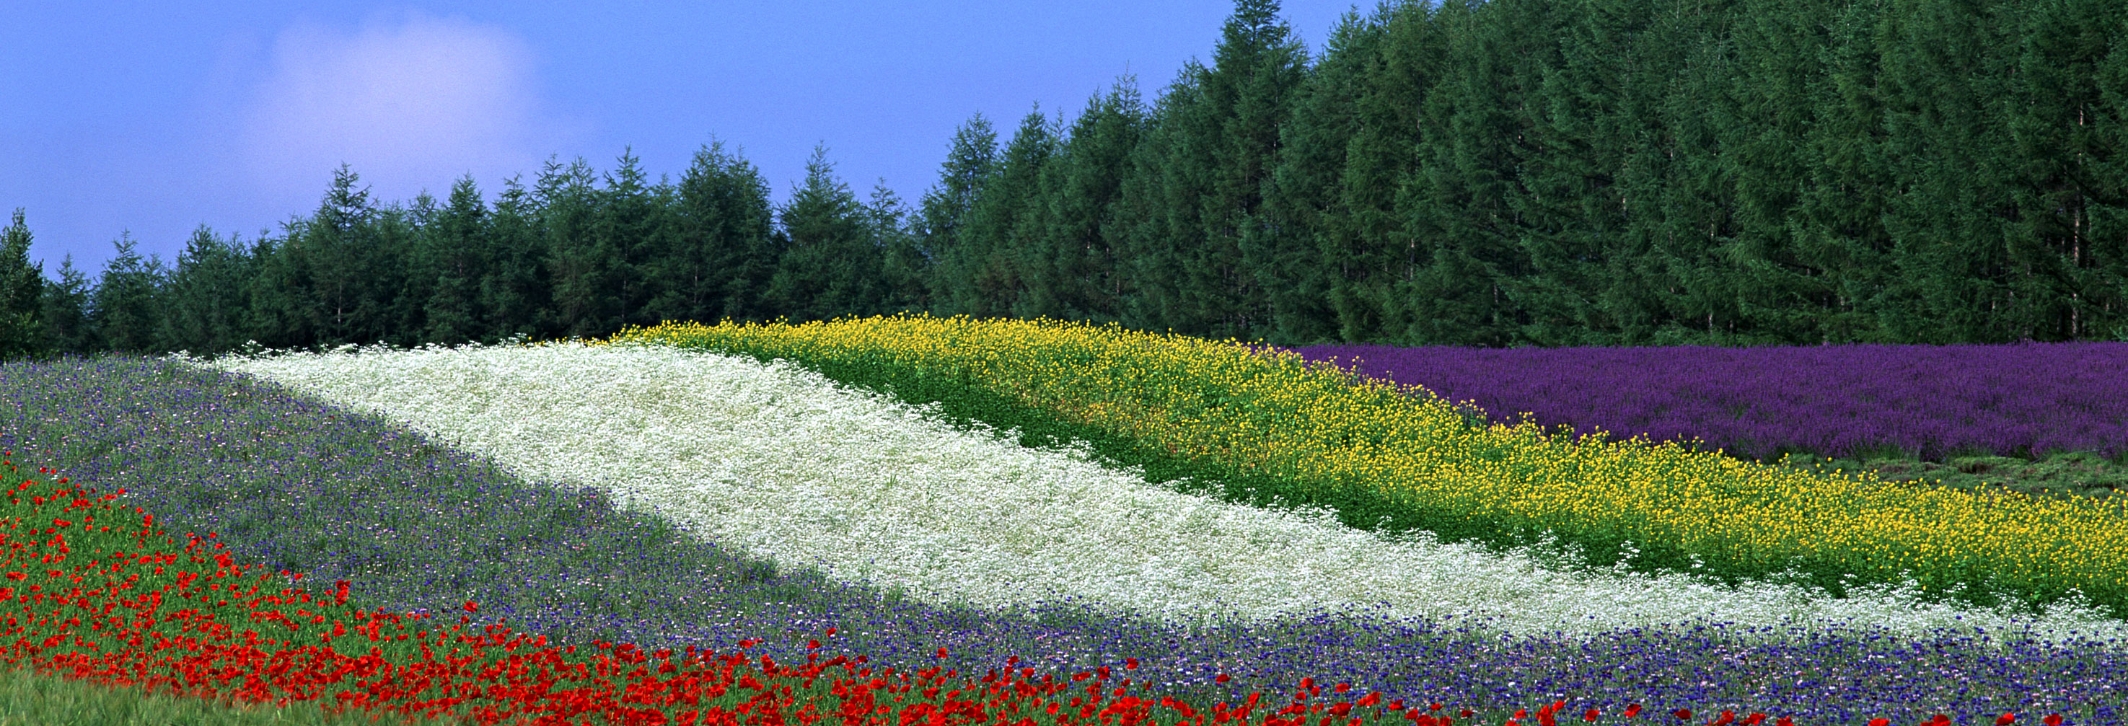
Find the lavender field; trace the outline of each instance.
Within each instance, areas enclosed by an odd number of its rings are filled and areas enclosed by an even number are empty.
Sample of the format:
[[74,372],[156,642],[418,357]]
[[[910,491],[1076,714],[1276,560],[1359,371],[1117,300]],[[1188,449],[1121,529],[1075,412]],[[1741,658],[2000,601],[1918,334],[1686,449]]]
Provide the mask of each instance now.
[[1311,361],[1334,361],[1360,373],[1426,388],[1449,400],[1473,404],[1495,420],[1518,420],[1526,413],[1543,425],[1659,441],[1696,439],[1736,455],[1767,460],[1789,452],[1841,458],[1887,455],[1941,461],[1952,456],[1987,455],[2032,458],[2060,452],[2091,452],[2118,461],[2128,454],[2128,342],[2000,345],[1861,345],[1749,348],[1708,347],[1504,349],[1330,345],[1295,349]]

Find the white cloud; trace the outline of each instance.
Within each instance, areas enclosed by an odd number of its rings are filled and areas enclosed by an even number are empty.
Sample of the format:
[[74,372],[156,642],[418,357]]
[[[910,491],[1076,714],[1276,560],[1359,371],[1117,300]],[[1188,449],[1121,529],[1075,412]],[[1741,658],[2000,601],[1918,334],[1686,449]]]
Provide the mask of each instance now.
[[521,39],[502,29],[460,20],[413,15],[398,23],[372,25],[352,34],[309,25],[285,29],[274,42],[271,72],[259,86],[241,132],[242,156],[255,181],[276,192],[297,191],[310,198],[322,191],[333,169],[346,162],[385,200],[404,200],[423,188],[441,196],[455,178],[470,172],[484,181],[534,169],[553,139],[539,119],[531,50]]

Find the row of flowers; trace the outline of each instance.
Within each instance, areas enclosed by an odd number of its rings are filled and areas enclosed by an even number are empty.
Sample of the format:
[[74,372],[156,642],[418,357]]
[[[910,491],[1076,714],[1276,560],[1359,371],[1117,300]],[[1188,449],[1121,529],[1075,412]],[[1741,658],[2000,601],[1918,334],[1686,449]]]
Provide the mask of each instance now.
[[[833,655],[816,640],[806,661],[792,665],[736,652],[646,650],[627,643],[600,643],[589,649],[548,645],[544,636],[515,633],[503,624],[478,622],[479,605],[468,601],[453,625],[423,613],[395,614],[360,609],[345,580],[321,595],[299,586],[302,575],[237,563],[212,533],[178,542],[149,513],[116,503],[120,494],[79,488],[47,468],[28,476],[10,459],[0,463],[10,487],[0,521],[0,661],[111,686],[247,703],[331,702],[339,709],[484,723],[744,724],[754,726],[832,722],[845,726],[1106,725],[1365,726],[1402,721],[1421,726],[1489,723],[1623,722],[1657,716],[1632,703],[1613,710],[1561,700],[1505,715],[1386,699],[1379,693],[1302,679],[1289,697],[1253,693],[1239,702],[1196,706],[1161,694],[1149,683],[1132,680],[1135,660],[1060,677],[1008,660],[980,676],[934,667],[911,672],[870,666],[865,656]],[[1700,715],[1706,723],[1792,726],[1791,718],[1727,711]],[[1698,723],[1691,710],[1670,712],[1678,722]],[[2049,726],[2068,723],[2057,713],[2038,719]],[[2005,712],[1994,723],[2011,724],[2018,718]]]
[[841,381],[953,406],[956,398],[981,402],[969,406],[1051,421],[1114,458],[1166,476],[1227,483],[1229,497],[1327,506],[1352,527],[1431,531],[1445,538],[1514,546],[1550,534],[1577,548],[1595,564],[1625,563],[1642,570],[1698,571],[1730,582],[1790,575],[1838,593],[1854,582],[1895,583],[1911,578],[1927,591],[1979,603],[2091,603],[2128,618],[2128,526],[2115,503],[2002,497],[1759,465],[1668,444],[1576,438],[1530,424],[1474,425],[1440,398],[1243,344],[1052,321],[983,321],[916,316],[860,319],[796,325],[679,323],[623,332],[614,342],[653,343],[797,362]]
[[1450,401],[1469,402],[1497,417],[1512,418],[1527,411],[1546,424],[1640,436],[1657,441],[1696,439],[1737,454],[1767,459],[1785,451],[1854,458],[1891,449],[1932,458],[1966,452],[2037,455],[2052,451],[2086,451],[2117,459],[2128,452],[2128,342],[2080,342],[2007,345],[1865,345],[1722,347],[1533,348],[1485,349],[1443,346],[1320,345],[1293,349],[1309,361],[1331,361],[1368,375],[1426,388]]
[[345,406],[378,413],[536,479],[610,490],[614,498],[671,518],[697,536],[772,559],[785,567],[818,567],[829,576],[944,604],[966,604],[1009,611],[1068,601],[1094,604],[1114,613],[1198,623],[1234,618],[1255,622],[1324,610],[1463,623],[1495,631],[1595,635],[1632,627],[1708,622],[1763,626],[1870,623],[1906,637],[1975,626],[2053,636],[2128,637],[2128,626],[2091,614],[2035,619],[1922,601],[1914,591],[1879,588],[1844,598],[1822,597],[1801,586],[1763,582],[1723,588],[1677,573],[1581,572],[1546,565],[1539,552],[1501,554],[1420,534],[1391,538],[1345,526],[1326,516],[1249,506],[1148,484],[1138,472],[1111,470],[1073,449],[1030,449],[991,433],[955,429],[928,410],[836,383],[793,365],[663,347],[563,345],[301,354],[215,362]]
[[[782,566],[683,531],[661,515],[615,508],[614,494],[565,481],[523,479],[437,438],[258,379],[171,360],[114,358],[0,364],[0,449],[33,450],[33,460],[63,466],[76,483],[126,494],[120,501],[147,509],[173,531],[220,532],[231,556],[324,581],[350,580],[369,606],[395,612],[457,612],[464,602],[558,644],[633,643],[644,649],[739,648],[789,664],[808,660],[810,638],[869,656],[871,666],[913,671],[940,666],[980,674],[1016,656],[1039,672],[1069,673],[1138,659],[1137,679],[1188,703],[1238,702],[1252,692],[1288,692],[1306,674],[1408,702],[1448,701],[1498,715],[1570,694],[1605,710],[1641,702],[1653,712],[1757,710],[1818,724],[1862,724],[1877,716],[1914,724],[1936,714],[2065,713],[2081,723],[2119,723],[2125,671],[2119,640],[2044,641],[1967,621],[1955,630],[1915,636],[1866,622],[1842,628],[1691,623],[1587,633],[1504,635],[1469,623],[1387,618],[1341,610],[1207,626],[1131,617],[1076,601],[1023,609],[941,605],[827,577],[814,568]],[[587,457],[578,481],[614,479]],[[815,399],[803,395],[775,403],[803,407]]]

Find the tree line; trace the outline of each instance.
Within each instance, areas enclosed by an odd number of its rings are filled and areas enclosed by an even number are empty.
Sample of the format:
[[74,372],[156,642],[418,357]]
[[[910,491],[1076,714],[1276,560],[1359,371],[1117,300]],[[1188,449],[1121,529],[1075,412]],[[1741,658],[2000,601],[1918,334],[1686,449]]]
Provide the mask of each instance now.
[[1127,76],[1071,117],[1031,112],[1006,135],[979,114],[956,130],[936,184],[911,208],[882,187],[859,200],[817,149],[804,182],[778,207],[755,167],[720,144],[703,148],[677,183],[651,182],[631,155],[610,172],[551,161],[528,187],[512,180],[490,201],[466,178],[445,199],[379,204],[344,167],[316,210],[249,244],[201,228],[172,265],[137,254],[128,238],[95,280],[64,262],[52,281],[26,262],[29,233],[18,211],[0,249],[0,351],[226,351],[250,341],[273,347],[595,336],[666,319],[805,320],[900,311],[1073,319],[1285,344],[1337,341],[1495,346],[1994,342],[2128,337],[2128,5],[2105,0],[1462,0],[1391,3],[1343,18],[1319,53],[1309,53],[1269,0],[1239,0],[1208,63],[1191,62],[1149,104]]

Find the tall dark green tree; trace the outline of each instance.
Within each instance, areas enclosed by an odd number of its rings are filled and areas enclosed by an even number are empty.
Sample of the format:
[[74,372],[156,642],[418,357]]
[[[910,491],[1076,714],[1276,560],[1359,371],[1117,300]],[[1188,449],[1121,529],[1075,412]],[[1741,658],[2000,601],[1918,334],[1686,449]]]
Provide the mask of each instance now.
[[137,250],[137,244],[127,233],[114,242],[116,255],[106,263],[90,299],[90,319],[109,350],[133,353],[158,352],[162,350],[159,335],[162,307],[160,295],[165,269],[160,260],[154,257],[142,257]]
[[1026,291],[1013,312],[1022,317],[1042,316],[1106,322],[1120,320],[1124,278],[1118,273],[1121,227],[1115,222],[1115,204],[1121,196],[1123,180],[1146,123],[1146,112],[1134,79],[1125,76],[1105,94],[1093,98],[1072,125],[1067,137],[1056,148],[1056,155],[1043,167],[1032,214],[1036,228],[1018,254]]
[[27,256],[33,237],[25,222],[25,211],[18,208],[13,212],[10,224],[0,232],[0,361],[27,358],[42,354],[46,344],[42,304],[44,289],[41,265],[33,265]]
[[1224,27],[1210,67],[1189,63],[1157,107],[1155,124],[1138,148],[1132,173],[1141,179],[1123,196],[1144,201],[1124,208],[1137,291],[1134,324],[1211,336],[1260,337],[1270,326],[1265,294],[1243,256],[1241,242],[1244,231],[1254,224],[1279,146],[1279,133],[1307,71],[1307,52],[1279,16],[1276,0],[1240,0]]
[[423,326],[420,337],[427,342],[454,344],[488,338],[490,316],[481,306],[481,282],[489,276],[488,208],[470,174],[454,183],[448,202],[420,229],[410,261],[409,297],[419,296]]
[[547,259],[552,300],[548,329],[554,334],[572,337],[593,337],[618,327],[621,317],[621,299],[612,268],[617,264],[615,251],[602,248],[597,230],[600,199],[595,176],[585,160],[578,159],[565,167],[550,159],[537,181],[535,191],[541,212],[539,220]]
[[721,319],[763,320],[763,296],[776,267],[774,216],[767,183],[752,164],[717,141],[698,150],[677,188],[676,228],[670,250],[662,256],[653,274],[659,296],[650,304],[655,317],[666,320],[693,320],[711,324]]
[[44,285],[41,303],[42,319],[47,336],[47,351],[90,355],[104,348],[90,315],[90,302],[94,287],[85,274],[73,265],[70,254],[64,255],[55,279]]
[[617,168],[606,176],[594,218],[593,248],[607,259],[599,277],[601,287],[611,291],[612,309],[603,312],[598,334],[610,334],[625,325],[653,325],[660,321],[650,314],[649,303],[655,294],[649,274],[653,259],[672,248],[675,226],[670,215],[673,191],[668,184],[651,184],[632,151],[625,151]]
[[195,355],[211,355],[237,349],[250,339],[247,327],[249,291],[256,278],[255,258],[248,247],[232,237],[224,239],[203,225],[192,233],[163,286],[159,339],[163,348],[187,351]]
[[2005,105],[2017,163],[2009,169],[2014,207],[2011,235],[2024,241],[2018,263],[2035,271],[2015,285],[2021,295],[2038,302],[2030,324],[2041,339],[2089,338],[2095,329],[2110,332],[2114,311],[2128,292],[2120,277],[2108,274],[2095,247],[2112,243],[2116,255],[2122,239],[2105,240],[2093,233],[2093,209],[2117,210],[2128,205],[2128,184],[2116,174],[2106,174],[2101,163],[2121,158],[2120,139],[2101,130],[2120,128],[2126,119],[2106,102],[2104,75],[2110,62],[2117,67],[2128,50],[2118,39],[2128,26],[2128,5],[2090,0],[2028,0],[2014,16],[1996,16],[1995,21],[2012,23],[2018,42],[2014,53],[2015,101]]
[[911,225],[912,212],[881,178],[875,185],[864,207],[867,235],[881,254],[882,273],[886,286],[882,310],[900,312],[928,311],[931,301],[926,282],[931,276],[931,259]]
[[262,318],[261,332],[277,340],[272,344],[294,346],[364,344],[384,341],[401,327],[395,306],[404,269],[402,254],[394,246],[403,235],[384,233],[387,227],[405,226],[396,220],[389,220],[371,203],[368,188],[358,188],[359,176],[343,164],[316,212],[290,225],[284,240],[272,249],[281,259],[261,270],[262,285],[255,287],[254,314]]
[[489,255],[478,289],[478,307],[484,314],[485,338],[497,340],[517,336],[529,338],[551,336],[551,292],[548,280],[547,250],[539,223],[542,215],[537,198],[514,177],[505,182],[503,189],[498,195],[486,225]]
[[956,130],[938,182],[923,196],[914,224],[919,247],[927,252],[932,262],[926,285],[932,311],[947,314],[968,313],[976,304],[977,295],[972,283],[977,254],[961,241],[977,200],[995,172],[999,155],[996,134],[988,120],[978,113]]
[[1043,170],[1057,154],[1061,141],[1057,123],[1036,109],[1027,115],[1004,150],[993,175],[985,182],[956,239],[957,273],[966,276],[951,304],[953,312],[982,317],[1007,317],[1022,308],[1027,292],[1028,268],[1042,230]]
[[807,164],[807,176],[778,215],[786,242],[767,292],[768,308],[775,314],[796,321],[824,320],[847,315],[870,315],[886,312],[890,289],[884,270],[883,253],[868,230],[866,210],[847,186],[835,176],[824,147],[816,147]]
[[1525,2],[1480,3],[1467,0],[1443,0],[1430,16],[1443,38],[1447,59],[1423,105],[1422,138],[1414,168],[1400,188],[1397,208],[1406,234],[1415,242],[1409,279],[1372,305],[1348,295],[1333,297],[1343,320],[1355,320],[1363,330],[1369,315],[1381,315],[1381,339],[1403,343],[1503,346],[1522,342],[1527,317],[1509,291],[1531,272],[1521,240],[1521,217],[1512,200],[1520,192],[1519,159],[1532,151],[1526,116],[1519,112],[1534,101],[1533,79],[1551,37],[1543,5]]

